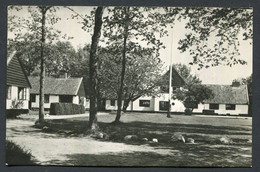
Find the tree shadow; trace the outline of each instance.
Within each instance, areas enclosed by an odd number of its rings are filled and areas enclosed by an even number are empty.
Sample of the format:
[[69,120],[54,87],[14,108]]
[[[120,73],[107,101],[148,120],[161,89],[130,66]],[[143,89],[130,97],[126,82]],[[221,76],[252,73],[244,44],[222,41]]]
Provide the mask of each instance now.
[[[167,143],[171,144],[171,136],[176,133],[181,134],[186,137],[190,137],[195,138],[196,142],[207,143],[213,143],[217,140],[214,140],[214,135],[233,136],[239,136],[241,135],[246,137],[251,136],[251,130],[247,128],[240,127],[222,126],[202,125],[196,124],[183,124],[167,123],[167,124],[147,122],[133,121],[134,122],[121,123],[117,125],[113,125],[109,122],[99,122],[98,124],[101,132],[109,136],[109,137],[105,139],[101,139],[101,141],[105,141],[124,142],[131,144],[142,144],[146,143],[141,139],[146,137],[149,141],[156,137],[159,141],[159,143],[147,142],[148,144],[158,146],[158,145]],[[82,137],[87,129],[88,121],[73,120],[63,119],[56,119],[54,120],[48,120],[46,123],[47,128],[44,132],[56,133],[64,135],[66,137],[74,136],[77,137]],[[128,135],[137,135],[139,139],[132,141],[125,141],[124,137]],[[237,139],[238,143],[245,143],[249,140],[245,139]]]

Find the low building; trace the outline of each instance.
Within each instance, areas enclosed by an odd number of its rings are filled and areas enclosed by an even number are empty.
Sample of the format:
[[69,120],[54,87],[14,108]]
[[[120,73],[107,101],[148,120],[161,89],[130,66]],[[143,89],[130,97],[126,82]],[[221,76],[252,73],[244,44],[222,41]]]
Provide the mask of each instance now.
[[193,110],[194,113],[213,113],[223,115],[221,114],[228,115],[248,115],[249,101],[247,85],[236,86],[226,85],[206,85],[207,87],[211,89],[214,95],[214,97],[210,99],[206,100],[205,100],[203,104],[199,104],[198,107]]
[[[45,77],[44,82],[44,107],[45,109],[49,109],[51,103],[55,103],[59,102],[64,103],[68,103],[81,104],[85,106],[85,107],[88,106],[88,102],[85,97],[85,92],[83,82],[82,83],[83,77],[79,78],[67,77],[63,78]],[[30,108],[35,109],[39,108],[39,95],[40,81],[40,77],[29,77],[29,80],[31,84],[32,88],[30,92]]]
[[[167,93],[161,93],[160,95],[156,96],[144,96],[140,97],[131,103],[131,111],[139,111],[156,112],[166,112],[168,111],[169,103],[169,94]],[[172,98],[171,103],[171,112],[184,112],[185,108],[182,102],[176,99],[174,101]]]
[[[145,95],[141,96],[134,100],[130,102],[128,108],[127,106],[127,111],[135,111],[156,112],[166,112],[168,111],[169,101],[169,71],[168,71],[162,76],[165,81],[166,81],[166,85],[160,88],[160,94],[155,96],[147,96]],[[175,68],[173,66],[172,75],[172,90],[182,87],[185,83],[185,81],[179,74]],[[183,112],[185,108],[184,107],[182,103],[178,100],[172,100],[171,111],[172,112]],[[105,108],[107,110],[117,110],[117,101],[114,95],[114,98],[112,98],[106,99],[106,103]],[[124,99],[122,102],[122,107],[123,105]]]
[[18,109],[22,112],[20,113],[27,113],[29,108],[29,93],[31,85],[27,77],[21,61],[15,54],[15,52],[14,52],[7,58],[7,62],[6,89],[6,107],[7,111],[10,109]]

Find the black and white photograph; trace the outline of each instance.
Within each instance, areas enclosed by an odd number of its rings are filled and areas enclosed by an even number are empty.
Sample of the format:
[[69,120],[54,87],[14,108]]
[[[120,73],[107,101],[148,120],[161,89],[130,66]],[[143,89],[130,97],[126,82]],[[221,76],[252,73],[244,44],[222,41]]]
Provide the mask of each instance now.
[[253,8],[146,6],[38,6],[10,5],[7,9],[7,46],[6,69],[6,123],[5,162],[7,166],[46,166],[109,167],[252,167],[252,103],[253,53]]

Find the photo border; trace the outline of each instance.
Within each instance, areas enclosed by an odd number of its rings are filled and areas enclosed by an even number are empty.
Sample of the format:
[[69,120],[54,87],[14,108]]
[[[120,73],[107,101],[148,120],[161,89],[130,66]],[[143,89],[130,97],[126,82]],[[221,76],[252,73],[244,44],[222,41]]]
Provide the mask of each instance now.
[[[1,0],[0,7],[0,61],[0,135],[0,171],[25,172],[46,171],[50,172],[54,171],[56,172],[79,171],[95,171],[95,172],[104,170],[109,171],[171,171],[182,172],[212,171],[217,172],[221,171],[244,172],[251,171],[255,172],[260,171],[260,114],[258,106],[260,103],[259,99],[260,95],[258,88],[260,87],[260,79],[259,75],[260,67],[260,48],[258,48],[260,44],[260,0],[184,0],[127,0],[54,0]],[[6,77],[7,35],[7,5],[48,5],[71,6],[162,6],[193,7],[231,7],[235,8],[242,7],[253,7],[253,61],[253,108],[252,121],[253,125],[252,134],[252,168],[191,168],[187,167],[183,168],[163,167],[117,167],[119,168],[111,167],[83,167],[37,166],[5,166],[5,147],[6,125],[5,111],[6,109],[6,101],[5,97],[6,91]]]

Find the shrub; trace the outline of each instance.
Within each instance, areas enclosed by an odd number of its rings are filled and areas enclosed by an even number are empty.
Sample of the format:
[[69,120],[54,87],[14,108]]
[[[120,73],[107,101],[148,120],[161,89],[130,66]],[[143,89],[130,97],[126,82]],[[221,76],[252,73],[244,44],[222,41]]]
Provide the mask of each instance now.
[[77,114],[81,114],[85,113],[85,107],[82,105],[75,104],[71,103],[51,103],[50,110],[50,114],[53,115],[64,115]]
[[191,115],[192,113],[192,109],[190,108],[186,108],[185,111],[185,115]]
[[10,108],[13,109],[21,109],[22,108],[24,104],[22,100],[18,100],[14,99],[13,101],[12,99],[11,106]]
[[30,152],[24,150],[18,145],[8,140],[6,140],[6,163],[9,165],[36,165],[35,161],[34,161],[32,156]]
[[215,111],[213,110],[203,110],[203,114],[210,115],[214,115],[215,113]]
[[6,117],[9,118],[16,118],[17,116],[21,114],[25,114],[29,113],[29,110],[27,109],[7,109],[6,112]]

